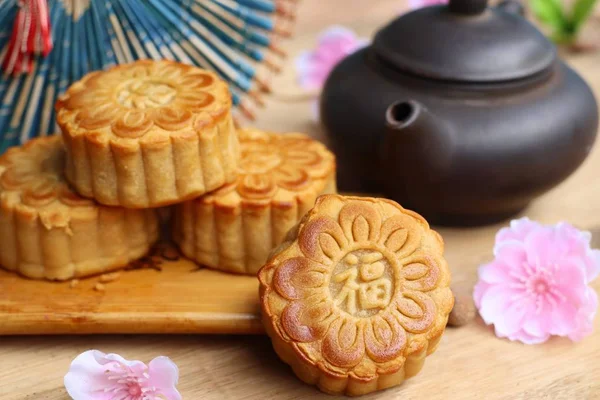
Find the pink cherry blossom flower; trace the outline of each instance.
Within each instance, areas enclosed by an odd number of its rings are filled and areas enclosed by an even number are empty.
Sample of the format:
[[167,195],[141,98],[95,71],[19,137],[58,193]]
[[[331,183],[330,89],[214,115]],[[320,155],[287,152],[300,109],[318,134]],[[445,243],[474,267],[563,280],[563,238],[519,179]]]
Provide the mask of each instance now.
[[420,8],[437,5],[447,4],[449,0],[409,0],[409,5],[412,10]]
[[175,387],[178,381],[179,372],[177,366],[167,357],[162,356],[155,358],[147,365],[140,361],[129,361],[116,354],[105,354],[97,350],[90,350],[81,354],[73,360],[69,370],[64,379],[64,384],[69,395],[75,400],[181,400],[181,396]]
[[296,67],[298,72],[299,84],[305,89],[312,90],[321,89],[330,73],[337,64],[345,57],[368,44],[368,41],[357,37],[353,31],[341,26],[333,26],[328,28],[320,34],[317,47],[314,50],[302,52],[296,59]]
[[[368,44],[368,40],[357,37],[354,32],[347,28],[340,26],[332,26],[321,32],[316,49],[309,51],[305,51],[296,58],[296,68],[298,72],[298,78],[300,86],[307,90],[321,90],[330,73],[339,62],[347,56]],[[311,112],[312,120],[316,122],[320,120],[319,109],[319,99],[317,98],[311,102]]]
[[596,293],[588,284],[600,274],[600,251],[590,249],[591,233],[580,231],[567,223],[547,226],[525,218],[511,222],[510,227],[501,229],[497,234],[494,250],[495,260],[479,268],[479,280],[474,289],[474,301],[485,324],[494,325],[496,336],[531,344],[544,342],[552,335],[565,336],[574,341],[578,341],[591,334],[593,329],[593,320],[598,308],[598,298]]

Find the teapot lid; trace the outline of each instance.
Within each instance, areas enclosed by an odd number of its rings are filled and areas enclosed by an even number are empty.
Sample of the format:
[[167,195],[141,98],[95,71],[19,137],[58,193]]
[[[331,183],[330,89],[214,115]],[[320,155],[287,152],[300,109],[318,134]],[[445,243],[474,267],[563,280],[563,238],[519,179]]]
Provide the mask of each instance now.
[[498,7],[487,7],[487,0],[450,0],[448,5],[427,7],[416,10],[400,17],[382,29],[376,34],[373,44],[373,48],[377,55],[399,69],[428,78],[454,81],[473,82],[490,82],[512,80],[528,77],[549,67],[556,58],[556,48],[534,26],[521,16]]

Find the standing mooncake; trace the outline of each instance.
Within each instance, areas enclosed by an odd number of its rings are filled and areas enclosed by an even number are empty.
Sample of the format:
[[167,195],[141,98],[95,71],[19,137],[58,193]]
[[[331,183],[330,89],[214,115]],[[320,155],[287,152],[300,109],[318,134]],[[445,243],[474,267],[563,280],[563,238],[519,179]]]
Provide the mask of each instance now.
[[302,134],[275,134],[252,129],[239,130],[241,153],[237,181],[205,196],[177,205],[175,209],[173,237],[185,256],[211,268],[237,273],[254,274],[263,266],[272,248],[280,244],[289,229],[293,227],[314,204],[317,197],[323,193],[335,193],[335,158],[320,142]]
[[63,133],[67,154],[66,177],[81,195],[95,199],[102,204],[132,208],[143,208],[163,206],[199,196],[234,180],[239,155],[237,138],[231,115],[231,97],[226,83],[211,72],[175,62],[142,60],[131,64],[116,66],[106,71],[92,72],[71,86],[56,103],[57,121]]
[[361,395],[397,385],[420,371],[426,356],[434,352],[440,341],[453,305],[453,297],[449,286],[451,273],[443,256],[443,241],[422,217],[389,200],[328,195],[319,198],[315,206],[302,220],[259,272],[261,304],[264,326],[279,357],[289,365],[301,380],[331,394]]
[[69,186],[64,178],[65,152],[60,135],[32,140],[21,147],[13,147],[0,157],[0,266],[28,277],[39,279],[62,280],[102,273],[125,266],[130,262],[145,255],[158,237],[158,218],[155,210],[133,210],[102,206],[91,200],[80,197]]

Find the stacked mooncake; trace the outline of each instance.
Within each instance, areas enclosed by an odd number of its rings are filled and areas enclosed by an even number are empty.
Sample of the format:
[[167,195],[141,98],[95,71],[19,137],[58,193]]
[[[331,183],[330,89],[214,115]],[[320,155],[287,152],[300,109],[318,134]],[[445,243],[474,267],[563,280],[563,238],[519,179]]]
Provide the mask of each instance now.
[[56,104],[57,120],[63,134],[34,140],[0,156],[0,266],[32,278],[62,280],[102,273],[123,267],[148,252],[159,236],[159,210],[174,205],[171,221],[173,238],[185,256],[207,267],[233,273],[258,275],[263,321],[277,353],[302,380],[332,394],[360,395],[396,385],[420,371],[426,357],[437,348],[453,303],[448,265],[443,257],[443,242],[422,217],[386,199],[343,197],[335,194],[335,158],[323,145],[302,134],[274,134],[251,129],[236,130],[231,115],[231,100],[228,87],[213,73],[170,61],[140,61],[90,74],[71,86]]
[[175,62],[145,60],[89,74],[71,86],[56,104],[57,122],[63,135],[36,139],[20,147],[11,149],[0,158],[0,265],[29,277],[62,280],[96,274],[126,266],[129,262],[144,255],[158,238],[158,208],[176,204],[173,222],[174,239],[186,256],[210,268],[254,275],[265,262],[271,249],[281,242],[285,234],[314,203],[318,195],[335,191],[335,161],[333,155],[321,144],[301,134],[280,135],[252,130],[236,131],[231,114],[231,97],[227,84],[211,72]]

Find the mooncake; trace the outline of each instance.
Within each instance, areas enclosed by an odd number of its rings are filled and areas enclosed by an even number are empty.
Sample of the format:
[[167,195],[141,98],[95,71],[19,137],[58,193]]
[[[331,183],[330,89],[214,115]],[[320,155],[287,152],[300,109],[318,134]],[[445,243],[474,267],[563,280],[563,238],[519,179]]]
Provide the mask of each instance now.
[[133,210],[102,206],[92,200],[80,197],[68,185],[64,177],[65,152],[61,138],[57,135],[32,140],[21,147],[13,147],[0,157],[0,266],[28,277],[37,279],[62,280],[101,273],[119,268],[144,255],[158,238],[158,219],[155,210]]
[[239,149],[231,112],[231,97],[227,85],[212,72],[175,62],[142,60],[129,64],[117,66],[108,70],[90,73],[72,85],[56,104],[57,121],[63,133],[67,153],[66,178],[80,194],[106,205],[134,208],[145,208],[163,206],[199,196],[234,180]]
[[255,275],[259,268],[263,266],[272,248],[281,243],[286,234],[313,205],[317,197],[322,194],[335,192],[335,157],[321,143],[305,135],[293,133],[283,134],[269,133],[254,129],[241,129],[239,133],[241,153],[236,181],[212,193],[175,206],[173,237],[184,255],[207,267],[230,272]]
[[422,217],[390,200],[327,195],[319,198],[315,206],[289,234],[259,273],[261,303],[264,326],[279,357],[290,366],[301,380],[331,394],[361,395],[397,385],[421,371],[426,356],[434,352],[444,331],[453,304],[449,269],[443,257],[443,241]]

